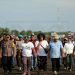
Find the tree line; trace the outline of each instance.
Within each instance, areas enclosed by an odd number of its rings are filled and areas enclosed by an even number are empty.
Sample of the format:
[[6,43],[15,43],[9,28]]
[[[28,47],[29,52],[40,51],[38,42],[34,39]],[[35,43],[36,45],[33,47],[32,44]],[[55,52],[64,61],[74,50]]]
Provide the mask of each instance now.
[[[11,30],[8,28],[1,28],[0,26],[0,36],[2,36],[4,34],[10,34],[8,35],[13,34],[17,36],[20,34],[25,35],[30,35],[33,31],[30,30],[26,31],[24,30],[20,31],[16,29],[15,30]],[[56,32],[61,35],[63,34],[67,34],[71,31],[66,31],[68,32]],[[50,31],[52,32],[43,32],[46,34],[50,34],[55,31]],[[42,31],[34,31],[34,35],[35,33],[36,35],[40,32]]]

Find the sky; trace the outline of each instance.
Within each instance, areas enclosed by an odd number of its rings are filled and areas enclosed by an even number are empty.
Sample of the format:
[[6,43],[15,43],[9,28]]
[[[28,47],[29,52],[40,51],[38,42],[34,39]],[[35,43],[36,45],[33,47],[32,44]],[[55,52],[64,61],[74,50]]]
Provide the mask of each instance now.
[[63,31],[71,31],[75,32],[75,0],[0,0],[0,27],[7,27],[11,29],[16,29],[20,31],[23,30],[41,31],[60,31],[58,32]]

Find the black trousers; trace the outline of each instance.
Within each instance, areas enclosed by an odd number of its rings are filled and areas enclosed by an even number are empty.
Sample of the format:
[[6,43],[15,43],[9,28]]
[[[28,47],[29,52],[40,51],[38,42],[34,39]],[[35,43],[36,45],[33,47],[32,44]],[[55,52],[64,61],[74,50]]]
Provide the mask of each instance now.
[[73,55],[71,54],[67,54],[66,59],[66,67],[69,67],[70,70],[72,68],[73,60]]
[[37,59],[37,65],[39,70],[47,71],[47,56],[38,56]]
[[2,59],[2,63],[4,72],[8,72],[7,71],[11,72],[12,70],[12,56],[3,56]]
[[52,71],[59,71],[60,67],[60,58],[51,58],[52,66]]

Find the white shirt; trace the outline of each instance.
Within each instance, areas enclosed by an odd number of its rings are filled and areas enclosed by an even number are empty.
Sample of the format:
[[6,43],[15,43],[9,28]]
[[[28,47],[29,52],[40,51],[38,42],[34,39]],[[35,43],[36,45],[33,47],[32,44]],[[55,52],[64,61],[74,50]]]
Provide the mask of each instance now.
[[32,48],[34,48],[34,46],[32,42],[27,42],[29,43],[22,43],[22,56],[31,57],[32,55]]
[[68,42],[70,43],[65,43],[64,48],[65,53],[68,54],[72,54],[73,52],[74,46],[72,42]]
[[[47,55],[44,50],[43,47],[46,48],[48,46],[48,42],[46,40],[44,40],[41,42],[41,45],[39,46],[39,49],[37,50],[37,54],[38,56],[47,56]],[[39,43],[39,41],[36,42],[36,48],[38,46]],[[43,45],[41,46],[41,45]],[[43,46],[43,47],[42,46]]]

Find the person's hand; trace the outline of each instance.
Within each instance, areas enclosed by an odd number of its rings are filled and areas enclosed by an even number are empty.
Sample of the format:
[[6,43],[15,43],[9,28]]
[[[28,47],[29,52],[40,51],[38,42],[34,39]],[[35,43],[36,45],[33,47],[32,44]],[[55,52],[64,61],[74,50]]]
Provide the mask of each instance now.
[[65,56],[64,52],[62,55],[62,58],[66,57]]
[[2,53],[0,51],[0,58],[2,58]]
[[14,54],[14,58],[16,58],[16,54]]
[[0,55],[0,58],[2,58],[2,55]]
[[73,56],[75,56],[75,50],[73,53]]

